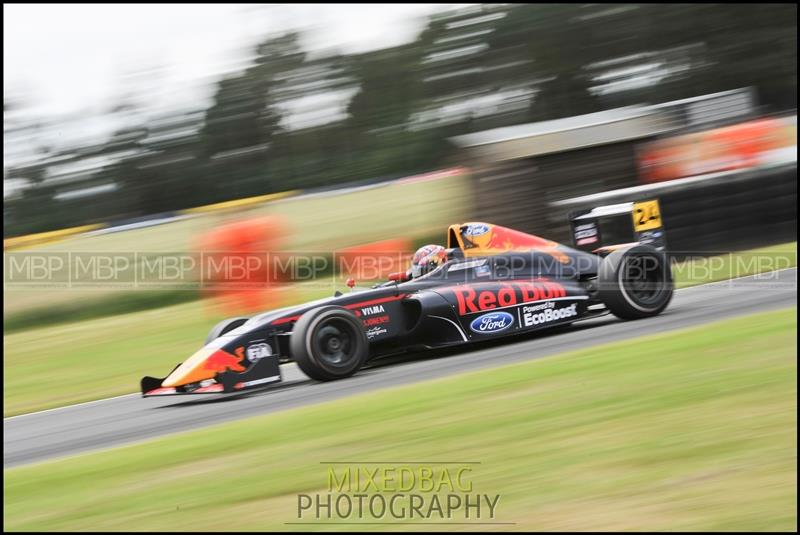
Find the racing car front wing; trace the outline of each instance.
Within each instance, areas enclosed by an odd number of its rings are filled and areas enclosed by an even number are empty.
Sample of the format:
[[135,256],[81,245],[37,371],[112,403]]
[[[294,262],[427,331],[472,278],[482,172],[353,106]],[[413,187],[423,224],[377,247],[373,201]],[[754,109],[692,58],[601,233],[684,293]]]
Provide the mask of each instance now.
[[165,387],[161,385],[169,375],[161,378],[146,376],[142,378],[140,384],[143,397],[147,397],[171,395],[180,395],[240,392],[264,387],[282,381],[278,357],[274,355],[270,355],[255,361],[243,372],[226,371],[218,374],[212,379],[175,387]]

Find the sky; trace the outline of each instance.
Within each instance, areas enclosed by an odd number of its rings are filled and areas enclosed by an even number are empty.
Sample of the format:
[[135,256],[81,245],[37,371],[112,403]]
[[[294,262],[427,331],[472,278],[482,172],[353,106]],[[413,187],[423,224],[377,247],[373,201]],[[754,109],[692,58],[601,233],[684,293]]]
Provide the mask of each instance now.
[[336,48],[343,52],[361,52],[411,41],[423,27],[424,16],[448,7],[442,4],[195,4],[133,5],[55,4],[49,5],[5,4],[4,9],[4,96],[22,98],[25,104],[41,116],[101,113],[126,93],[147,95],[148,105],[168,107],[210,98],[211,84],[220,74],[241,67],[242,49],[263,35],[293,28],[306,29],[304,44],[310,49]]
[[[150,118],[165,111],[205,109],[211,102],[216,83],[224,74],[243,69],[247,64],[247,49],[268,35],[300,29],[304,48],[314,55],[324,52],[359,53],[412,41],[423,28],[429,14],[469,4],[104,4],[4,4],[4,99],[19,103],[18,109],[4,114],[4,127],[11,128],[32,118],[49,126],[32,133],[4,135],[4,167],[34,161],[43,146],[56,150],[104,141],[121,125],[119,116],[108,112],[123,99],[138,104]],[[337,95],[322,95],[313,103],[295,102],[286,119],[290,128],[330,121],[340,116],[354,90]],[[4,198],[25,184],[4,179]],[[304,111],[303,106],[324,110],[325,118]]]

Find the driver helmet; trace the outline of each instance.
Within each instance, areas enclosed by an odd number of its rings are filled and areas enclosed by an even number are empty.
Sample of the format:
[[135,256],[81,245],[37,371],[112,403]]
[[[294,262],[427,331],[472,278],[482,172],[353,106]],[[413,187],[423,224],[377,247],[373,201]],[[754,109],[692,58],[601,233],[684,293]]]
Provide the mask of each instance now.
[[409,274],[410,278],[415,279],[432,271],[447,261],[447,253],[445,247],[433,244],[429,244],[418,249],[413,256],[411,267]]

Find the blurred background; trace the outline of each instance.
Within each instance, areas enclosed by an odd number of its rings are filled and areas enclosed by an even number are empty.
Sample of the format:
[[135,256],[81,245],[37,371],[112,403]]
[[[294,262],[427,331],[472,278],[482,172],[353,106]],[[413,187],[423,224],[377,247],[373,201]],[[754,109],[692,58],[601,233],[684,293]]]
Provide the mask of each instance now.
[[[138,392],[140,376],[162,375],[197,350],[220,319],[345,292],[349,276],[362,288],[406,267],[410,253],[426,243],[444,243],[448,224],[483,220],[572,244],[569,214],[602,206],[631,224],[629,203],[658,199],[677,287],[796,267],[797,213],[797,4],[388,4],[4,5],[4,433],[4,451],[65,453],[58,444],[100,445],[103,432],[139,439],[170,429],[169,417],[200,423],[202,407],[181,406],[178,414],[135,398],[8,421],[13,416]],[[33,530],[200,529],[287,529],[296,492],[310,493],[324,482],[320,461],[394,459],[478,461],[476,492],[502,492],[500,520],[519,522],[515,529],[797,530],[796,307],[721,323],[714,288],[734,293],[732,314],[752,314],[757,300],[721,283],[678,303],[660,324],[669,330],[703,317],[701,327],[525,364],[296,411],[81,457],[4,470],[4,528]],[[759,279],[760,303],[797,293],[796,283]],[[215,414],[250,415],[275,398],[264,397],[247,406],[217,405]],[[329,390],[295,399],[345,395],[347,389]],[[539,348],[548,352],[561,343],[559,334]],[[658,332],[631,323],[625,333]],[[599,340],[617,339],[612,325]],[[527,349],[506,347],[516,360]]]
[[[638,142],[760,117],[792,115],[796,107],[796,5],[511,5],[360,5],[130,6],[6,6],[4,108],[4,238],[91,224],[118,225],[223,201],[290,190],[341,187],[352,183],[377,182],[468,163],[469,153],[451,138],[488,130],[739,90],[746,92],[701,111],[683,105],[684,119],[637,129]],[[577,173],[573,189],[579,192],[653,180],[653,174],[610,168]],[[515,161],[576,148],[571,139],[514,154]],[[551,127],[574,130],[599,121],[619,121],[620,114]],[[511,137],[496,130],[472,141],[483,144]],[[478,165],[510,160],[507,155],[481,154]],[[596,164],[620,157],[619,150],[593,156]],[[571,164],[549,158],[538,167],[563,167]],[[620,139],[600,134],[593,144],[612,144]],[[663,179],[693,174],[692,169],[679,169]],[[534,136],[536,129],[513,135]]]
[[[448,224],[468,220],[484,220],[571,243],[567,213],[598,206],[658,197],[672,253],[705,254],[796,241],[796,4],[718,5],[583,4],[231,5],[4,6],[4,251],[9,254],[117,254],[135,264],[148,255],[191,254],[200,250],[315,252],[330,260],[333,251],[408,252],[423,244],[441,242]],[[47,290],[10,284],[7,264],[4,326],[12,328],[173,304],[198,298],[178,283],[141,289],[120,271],[110,280],[87,279],[83,289],[50,271]],[[328,293],[348,275],[329,261],[315,272]],[[405,261],[400,258],[374,273],[378,279]],[[279,286],[288,278],[255,272]],[[300,291],[290,301],[317,295]]]

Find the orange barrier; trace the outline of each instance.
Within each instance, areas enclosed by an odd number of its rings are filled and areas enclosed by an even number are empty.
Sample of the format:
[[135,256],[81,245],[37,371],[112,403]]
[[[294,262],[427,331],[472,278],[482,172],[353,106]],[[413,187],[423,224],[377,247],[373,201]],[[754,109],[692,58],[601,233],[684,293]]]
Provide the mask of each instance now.
[[356,246],[337,251],[334,256],[335,268],[341,278],[353,278],[357,281],[364,281],[387,280],[389,274],[407,270],[413,257],[412,242],[407,239],[389,239]]
[[269,216],[238,221],[226,224],[201,236],[196,247],[201,253],[201,286],[206,297],[211,297],[227,315],[248,314],[279,306],[284,300],[283,284],[286,280],[282,274],[274,270],[271,257],[283,244],[287,232],[283,222],[274,216]]
[[796,124],[787,119],[762,119],[696,133],[672,137],[646,144],[639,150],[640,180],[645,183],[651,183],[708,173],[750,168],[766,162],[769,154],[773,151],[796,146]]

